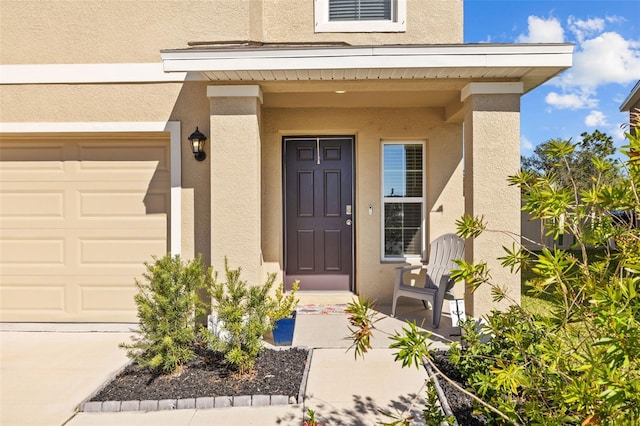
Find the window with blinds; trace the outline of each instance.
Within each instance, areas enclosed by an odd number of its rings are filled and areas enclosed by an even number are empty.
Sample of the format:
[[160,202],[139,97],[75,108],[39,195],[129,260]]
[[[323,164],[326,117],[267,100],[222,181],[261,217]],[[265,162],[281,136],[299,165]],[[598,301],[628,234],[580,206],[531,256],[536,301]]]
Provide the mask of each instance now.
[[402,259],[410,257],[421,257],[424,249],[425,194],[424,185],[424,142],[383,142],[382,151],[382,183],[384,215],[382,223],[382,258],[387,260]]
[[392,0],[329,0],[329,21],[353,21],[376,20],[392,20]]
[[404,32],[406,28],[406,0],[315,0],[315,32]]

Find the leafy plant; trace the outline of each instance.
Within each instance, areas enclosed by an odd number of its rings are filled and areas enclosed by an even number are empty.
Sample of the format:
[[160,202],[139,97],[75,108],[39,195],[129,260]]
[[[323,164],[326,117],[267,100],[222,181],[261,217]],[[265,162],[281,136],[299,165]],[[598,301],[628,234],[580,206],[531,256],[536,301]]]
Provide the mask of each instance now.
[[349,319],[350,324],[349,329],[351,333],[350,338],[353,342],[349,349],[354,348],[354,357],[363,356],[372,348],[370,340],[373,334],[375,327],[375,323],[381,319],[376,317],[376,311],[374,311],[372,302],[367,299],[359,298],[351,301],[345,310],[346,313],[350,314]]
[[[640,275],[640,232],[633,219],[640,210],[640,199],[637,188],[640,183],[640,141],[637,134],[627,133],[629,145],[622,150],[627,157],[621,172],[611,172],[614,163],[603,157],[607,149],[592,158],[592,173],[586,182],[581,173],[574,173],[576,144],[561,139],[546,145],[544,153],[555,169],[553,173],[541,173],[534,170],[522,171],[508,180],[522,191],[523,209],[535,218],[545,220],[548,235],[557,236],[566,232],[573,234],[576,240],[575,250],[565,251],[546,247],[535,253],[519,248],[506,249],[502,262],[505,267],[515,268],[524,267],[534,272],[538,278],[531,281],[533,294],[543,295],[552,307],[547,315],[533,314],[518,306],[488,315],[486,325],[479,329],[473,324],[464,324],[464,343],[452,347],[451,357],[475,393],[515,424],[637,424],[640,420],[640,299],[638,295]],[[490,285],[495,299],[508,297],[491,278],[485,266],[460,262],[460,269],[454,273],[456,279],[463,280],[473,288]],[[459,234],[474,237],[491,228],[480,218],[458,221]],[[487,415],[497,419],[496,412],[487,410]]]
[[144,280],[135,280],[139,291],[134,298],[138,311],[139,329],[131,344],[122,343],[120,347],[127,349],[127,355],[141,366],[150,368],[162,374],[171,374],[179,372],[183,364],[193,357],[193,346],[197,335],[195,317],[204,312],[204,306],[198,297],[198,291],[206,286],[208,277],[200,258],[185,262],[178,256],[173,257],[169,253],[161,258],[154,258],[154,263],[145,263],[146,271],[143,275]]
[[423,411],[423,417],[427,425],[450,425],[454,424],[455,419],[451,416],[446,415],[442,410],[440,406],[440,401],[434,384],[432,381],[428,381],[426,385],[426,394],[425,407]]
[[284,293],[284,283],[280,283],[276,289],[275,296],[275,306],[269,313],[269,318],[273,323],[280,319],[289,318],[299,302],[299,298],[296,297],[296,294],[299,289],[299,281],[297,280],[292,283],[292,289],[286,296]]
[[313,409],[308,408],[306,412],[307,418],[303,423],[303,426],[321,426],[322,424],[317,421],[316,417],[316,413]]
[[[265,282],[261,285],[252,286],[240,278],[242,268],[231,269],[225,258],[225,281],[218,281],[218,274],[214,274],[210,292],[213,302],[213,310],[216,314],[219,326],[217,332],[205,333],[206,339],[215,350],[224,354],[226,361],[243,373],[249,372],[253,367],[257,356],[263,345],[262,336],[273,329],[275,319],[288,317],[297,302],[293,292],[286,296],[282,295],[282,284],[276,294],[276,298],[271,297],[270,292],[275,282],[276,273],[269,274]],[[293,287],[297,290],[297,284]]]
[[[621,176],[620,170],[614,166],[616,161],[611,156],[615,151],[613,137],[596,130],[590,134],[584,131],[580,136],[581,140],[573,144],[571,140],[551,139],[536,146],[532,155],[521,159],[522,169],[543,175],[554,174],[562,187],[571,187],[574,183],[580,190],[590,188],[591,177],[598,176],[608,184],[616,182]],[[604,173],[599,173],[597,162],[605,162],[610,165]],[[564,147],[561,158],[556,154]]]

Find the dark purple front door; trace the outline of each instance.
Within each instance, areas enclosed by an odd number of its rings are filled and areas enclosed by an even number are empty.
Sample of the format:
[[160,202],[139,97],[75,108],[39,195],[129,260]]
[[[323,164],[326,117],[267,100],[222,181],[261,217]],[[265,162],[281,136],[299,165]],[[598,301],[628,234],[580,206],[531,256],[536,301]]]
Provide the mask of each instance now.
[[353,238],[355,213],[353,203],[353,137],[329,137],[283,137],[284,152],[285,236],[285,283],[288,289],[294,280],[300,280],[300,290],[352,290],[353,274]]

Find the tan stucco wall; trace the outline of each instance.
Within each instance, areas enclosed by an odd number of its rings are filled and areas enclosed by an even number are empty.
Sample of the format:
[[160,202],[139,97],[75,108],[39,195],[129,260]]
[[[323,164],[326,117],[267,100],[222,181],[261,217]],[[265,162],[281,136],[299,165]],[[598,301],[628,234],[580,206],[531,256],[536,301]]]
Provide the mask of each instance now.
[[[440,110],[419,108],[375,109],[298,109],[266,108],[264,112],[262,150],[262,247],[265,270],[280,272],[282,263],[282,135],[322,134],[356,135],[356,189],[355,207],[356,245],[356,291],[363,296],[388,304],[391,300],[395,268],[404,263],[381,262],[381,197],[380,188],[381,140],[427,140],[427,178],[428,189],[427,210],[431,206],[443,205],[443,212],[434,212],[427,216],[427,239],[431,240],[440,234],[455,231],[455,221],[463,214],[464,206],[462,195],[462,132],[460,124],[445,124]],[[373,216],[368,214],[368,205],[373,206]]]
[[224,259],[228,258],[229,266],[233,268],[242,267],[242,279],[254,285],[264,281],[261,264],[261,184],[260,101],[255,97],[212,97],[210,102],[211,108],[211,135],[212,141],[210,153],[211,169],[211,263],[215,270],[224,273]]
[[69,121],[73,122],[92,121],[98,122],[117,121],[166,121],[170,120],[174,107],[182,89],[182,83],[167,83],[163,84],[90,84],[68,85],[0,85],[0,122],[44,122]]
[[314,1],[304,0],[264,0],[264,27],[265,41],[275,42],[286,41],[343,41],[354,45],[399,44],[451,44],[463,42],[463,6],[461,0],[407,0],[407,22],[406,31],[401,33],[314,33],[315,22],[314,13]]
[[353,44],[401,44],[462,43],[462,0],[407,0],[407,31],[402,33],[314,33],[314,9],[312,0],[274,0],[128,1],[112,0],[92,1],[2,0],[0,18],[0,64],[110,63],[145,62],[159,62],[161,49],[186,48],[189,41],[254,40],[268,42],[293,42],[344,41]]
[[62,0],[52,1],[43,0],[29,1],[2,0],[0,17],[1,39],[0,61],[4,64],[59,63],[101,63],[160,62],[160,49],[185,48],[190,41],[237,40],[250,39],[250,12],[256,8],[250,6],[256,0],[175,1],[125,1],[115,0],[93,1]]
[[503,246],[511,249],[513,244],[520,244],[520,197],[518,188],[507,184],[507,177],[518,172],[520,161],[519,141],[520,125],[520,97],[516,93],[507,95],[472,95],[465,102],[465,213],[474,216],[483,216],[489,230],[474,240],[467,240],[465,255],[467,261],[476,263],[486,262],[490,271],[492,282],[507,290],[510,299],[495,304],[489,285],[482,286],[473,293],[467,291],[466,298],[467,312],[478,318],[490,312],[492,308],[505,308],[520,301],[520,274],[511,272],[500,265],[499,257],[504,256]]

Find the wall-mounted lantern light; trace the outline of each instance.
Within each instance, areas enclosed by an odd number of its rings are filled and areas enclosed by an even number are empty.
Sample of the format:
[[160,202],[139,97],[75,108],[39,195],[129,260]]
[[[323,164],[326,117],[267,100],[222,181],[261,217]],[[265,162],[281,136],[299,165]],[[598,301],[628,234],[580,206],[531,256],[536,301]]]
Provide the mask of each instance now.
[[197,126],[196,129],[188,138],[193,153],[196,160],[202,161],[206,158],[206,154],[204,150],[205,141],[207,140],[206,136],[199,131]]

